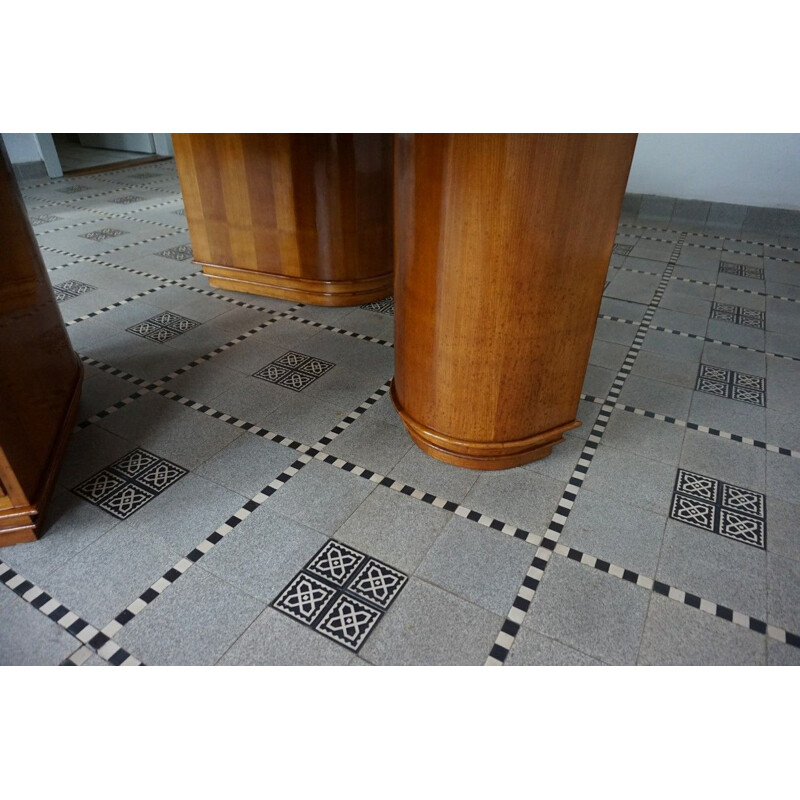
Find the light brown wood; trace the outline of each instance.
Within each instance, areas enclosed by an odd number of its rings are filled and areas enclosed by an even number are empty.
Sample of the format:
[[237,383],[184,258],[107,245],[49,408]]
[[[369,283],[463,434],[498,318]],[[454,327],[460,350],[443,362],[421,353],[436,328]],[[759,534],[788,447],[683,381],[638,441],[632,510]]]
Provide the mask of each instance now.
[[636,138],[636,134],[398,134],[395,143],[395,336],[396,366],[391,397],[414,442],[429,455],[459,466],[485,470],[510,468],[546,456],[567,430],[577,426],[576,413]]
[[3,254],[3,264],[0,270],[0,428],[0,546],[33,540],[42,533],[42,514],[51,493],[77,410],[81,386],[82,366],[72,348],[5,152],[0,146],[0,248]]
[[172,136],[195,262],[202,265],[211,286],[323,306],[354,305],[378,300],[392,293],[392,137],[388,134],[197,134],[179,133]]

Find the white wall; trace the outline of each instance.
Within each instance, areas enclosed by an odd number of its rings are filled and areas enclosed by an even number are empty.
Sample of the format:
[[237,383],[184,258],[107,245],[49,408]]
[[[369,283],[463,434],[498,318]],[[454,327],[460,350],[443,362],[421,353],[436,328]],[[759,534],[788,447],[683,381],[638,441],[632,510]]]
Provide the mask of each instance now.
[[800,209],[800,134],[639,134],[627,188],[627,192],[748,205]]
[[2,139],[7,151],[10,160],[12,164],[42,161],[42,154],[34,133],[2,133]]

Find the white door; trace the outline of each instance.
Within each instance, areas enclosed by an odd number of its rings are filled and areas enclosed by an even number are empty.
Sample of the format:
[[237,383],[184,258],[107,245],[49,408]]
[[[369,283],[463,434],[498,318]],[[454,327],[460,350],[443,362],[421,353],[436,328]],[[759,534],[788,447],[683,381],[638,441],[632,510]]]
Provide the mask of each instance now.
[[155,153],[153,134],[149,133],[78,133],[81,145],[85,146],[143,153]]

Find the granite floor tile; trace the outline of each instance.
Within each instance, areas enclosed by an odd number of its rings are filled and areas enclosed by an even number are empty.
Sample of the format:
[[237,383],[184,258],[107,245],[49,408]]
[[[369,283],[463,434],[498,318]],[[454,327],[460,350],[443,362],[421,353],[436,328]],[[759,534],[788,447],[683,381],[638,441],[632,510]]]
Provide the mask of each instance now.
[[585,441],[576,437],[565,437],[564,441],[554,446],[549,456],[523,465],[523,468],[548,477],[560,482],[567,482],[572,475],[585,445]]
[[771,639],[767,639],[767,663],[771,666],[800,666],[800,649]]
[[764,450],[695,431],[686,430],[679,464],[682,468],[718,479],[736,485],[752,489],[764,493],[766,486],[766,454]]
[[704,530],[668,519],[656,578],[674,587],[763,620],[767,609],[767,559],[764,551]]
[[507,614],[536,552],[534,546],[460,517],[452,517],[416,569],[416,575],[464,599],[502,616]]
[[232,645],[217,663],[223,666],[341,666],[351,663],[353,656],[350,651],[324,636],[271,608],[267,608]]
[[150,394],[97,423],[103,428],[135,442],[143,447],[188,469],[192,469],[218,452],[243,433],[240,429],[156,395]]
[[213,548],[203,559],[203,568],[248,594],[266,603],[270,603],[322,546],[327,539],[324,535],[262,506],[253,513]]
[[406,430],[365,415],[360,418],[329,444],[325,449],[332,454],[384,475],[388,474],[414,445]]
[[479,475],[479,471],[454,466],[440,461],[428,455],[413,445],[387,475],[393,479],[404,482],[413,487],[459,503],[474,484]]
[[768,598],[767,621],[771,624],[776,625],[796,634],[800,634],[800,563],[795,559],[786,558],[769,552],[767,559]]
[[685,429],[681,427],[621,410],[613,410],[602,441],[605,446],[613,447],[651,459],[670,464],[677,464],[680,458]]
[[3,586],[0,590],[5,594],[12,595],[12,599],[0,605],[0,666],[38,666],[57,665],[72,652],[80,643],[63,628]]
[[605,446],[601,443],[593,460],[592,465],[583,484],[584,488],[600,494],[617,497],[622,501],[657,514],[667,515],[676,473],[674,466]]
[[725,666],[764,665],[766,656],[766,637],[754,632],[657,594],[652,594],[644,630],[638,663],[649,665],[684,665]]
[[687,389],[693,389],[695,385],[697,372],[696,368],[685,361],[672,359],[655,352],[641,350],[638,355],[631,371],[631,377],[635,376],[668,383]]
[[677,386],[631,374],[627,378],[619,396],[619,402],[639,408],[686,420],[692,403],[693,393],[691,389]]
[[500,519],[504,522],[537,533],[543,533],[555,512],[566,484],[521,467],[512,469],[494,472],[482,472],[464,499],[464,505],[481,513]]
[[523,623],[523,628],[549,637],[590,656],[610,664],[634,664],[638,656],[639,646],[647,611],[650,593],[638,586],[564,558],[553,558],[549,564]]
[[452,513],[421,502],[383,486],[377,486],[335,533],[336,539],[408,573],[416,569],[442,530],[453,517]]
[[769,553],[800,561],[800,506],[787,502],[773,492],[768,498],[768,547]]
[[266,505],[304,525],[330,536],[335,532],[373,490],[376,484],[315,460],[308,464],[267,501]]
[[536,632],[529,628],[523,628],[516,638],[505,663],[508,666],[605,666],[602,662],[554,639],[548,637]]
[[502,624],[502,618],[412,576],[385,616],[377,625],[360,652],[361,657],[372,664],[385,665],[483,665]]
[[191,569],[140,613],[117,635],[116,640],[123,647],[133,652],[148,665],[209,665],[215,663],[265,609],[265,604],[249,596],[197,566]]
[[766,435],[766,409],[755,405],[725,398],[698,391],[693,393],[692,403],[688,418],[693,422],[716,429],[749,437],[763,441]]

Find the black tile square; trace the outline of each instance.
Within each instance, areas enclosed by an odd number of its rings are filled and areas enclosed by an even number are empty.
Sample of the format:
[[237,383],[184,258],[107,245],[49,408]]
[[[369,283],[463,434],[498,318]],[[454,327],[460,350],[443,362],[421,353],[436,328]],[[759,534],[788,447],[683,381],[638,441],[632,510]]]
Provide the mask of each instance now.
[[710,477],[679,469],[676,481],[675,492],[699,498],[713,504],[716,503],[719,493],[719,481]]
[[129,482],[96,505],[119,519],[126,519],[155,497],[155,493]]
[[719,272],[726,274],[730,274],[753,279],[764,280],[764,272],[763,268],[754,267],[746,265],[725,261],[720,262]]
[[731,386],[731,397],[732,399],[760,406],[765,406],[765,396],[763,392],[758,391],[739,386]]
[[199,322],[183,317],[172,312],[165,311],[126,329],[127,331],[156,342],[162,343],[199,326]]
[[318,378],[337,365],[306,354],[290,351],[253,373],[253,377],[291,389],[298,392],[304,389]]
[[64,218],[54,215],[40,215],[29,218],[30,224],[33,226],[62,220]]
[[159,457],[147,451],[137,447],[109,467],[124,476],[130,478],[134,478],[147,470],[159,461]]
[[80,238],[97,241],[102,241],[122,235],[126,234],[126,232],[118,229],[109,228],[99,229],[100,230],[91,231],[85,234],[79,234]]
[[766,390],[766,383],[765,378],[742,373],[734,372],[732,383],[737,386],[763,392]]
[[330,540],[305,567],[307,571],[327,581],[337,587],[342,588],[366,560],[365,555],[335,540]]
[[731,381],[731,371],[718,367],[712,365],[700,364],[699,371],[699,377],[701,377],[716,381],[719,381],[727,383]]
[[395,311],[394,308],[393,297],[391,296],[387,298],[370,303],[364,304],[359,307],[362,309],[394,316]]
[[730,397],[731,388],[729,384],[718,381],[700,377],[698,377],[695,390],[723,397]]
[[131,195],[124,196],[112,199],[111,202],[124,205],[139,202],[144,200],[145,198],[139,196]]
[[125,479],[120,476],[113,473],[109,470],[105,469],[88,479],[72,490],[81,497],[96,505],[106,497],[109,496],[119,489],[126,483]]
[[69,280],[58,284],[54,284],[53,287],[57,302],[61,302],[96,290],[96,287],[76,280]]
[[313,626],[315,630],[351,650],[357,652],[381,617],[381,612],[352,597],[345,595],[340,595],[318,623]]
[[347,587],[347,592],[360,598],[385,611],[390,605],[407,581],[407,577],[402,573],[374,558],[369,558]]
[[766,383],[764,378],[721,368],[710,365],[700,364],[695,386],[695,390],[765,407],[765,395]]
[[148,319],[148,322],[165,327],[169,328],[178,332],[183,333],[196,327],[201,323],[181,316],[169,311],[165,311]]
[[330,540],[320,549],[277,597],[272,606],[356,653],[373,629],[407,582],[407,575],[338,541]]
[[126,519],[163,491],[185,475],[187,470],[154,454],[140,448],[136,448],[109,466],[83,482],[72,490],[75,494],[120,519]]
[[691,497],[685,497],[674,493],[670,514],[672,518],[685,523],[714,532],[718,522],[717,515],[718,511],[716,505]]
[[766,498],[762,493],[733,485],[705,476],[679,469],[669,515],[673,519],[761,549],[766,549]]
[[165,250],[158,253],[156,255],[177,261],[185,261],[193,258],[193,252],[190,244],[182,244]]
[[336,589],[301,571],[280,594],[273,603],[273,607],[294,618],[310,626],[320,615],[337,593]]
[[765,550],[765,543],[766,533],[764,521],[744,514],[739,514],[723,508],[721,513],[719,534],[726,537]]

